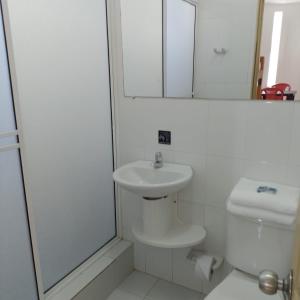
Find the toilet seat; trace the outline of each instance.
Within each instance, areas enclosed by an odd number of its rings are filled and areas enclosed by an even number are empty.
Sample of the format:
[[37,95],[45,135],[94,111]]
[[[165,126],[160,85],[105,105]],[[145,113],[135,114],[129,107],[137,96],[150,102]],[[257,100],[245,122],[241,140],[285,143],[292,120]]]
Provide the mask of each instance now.
[[225,278],[223,282],[216,287],[204,300],[283,300],[282,292],[272,296],[270,296],[265,294],[259,290],[257,280],[248,276],[240,271],[234,270]]

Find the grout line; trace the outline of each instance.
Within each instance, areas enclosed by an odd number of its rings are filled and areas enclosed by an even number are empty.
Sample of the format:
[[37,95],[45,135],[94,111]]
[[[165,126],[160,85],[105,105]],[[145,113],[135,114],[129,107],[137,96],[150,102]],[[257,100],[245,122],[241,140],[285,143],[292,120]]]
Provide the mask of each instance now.
[[[146,299],[150,292],[152,290],[159,280],[160,279],[152,275],[145,272],[140,271],[136,270],[135,270],[130,274],[129,274],[115,290],[119,290],[134,296],[142,300]],[[136,272],[141,273],[141,274],[148,275],[154,278],[155,279],[154,283],[150,286],[148,290],[146,291],[145,296],[141,296],[133,292],[128,290],[125,287],[124,289],[120,288],[120,287],[125,280],[131,276],[131,275]]]
[[119,289],[119,291],[126,293],[135,297],[136,298],[140,299],[141,300],[145,299],[143,298],[142,297],[137,295],[132,292],[130,292],[126,290]]
[[153,290],[160,280],[161,279],[156,278],[158,277],[153,277],[156,279],[154,283],[149,290],[148,290],[143,299],[146,299],[149,295],[152,290]]
[[[171,282],[175,283],[174,282],[174,249],[171,249]],[[178,202],[176,202],[177,208],[176,207],[177,211],[177,216],[176,216],[179,220],[179,210],[178,203],[179,201],[177,197],[176,201]],[[178,193],[177,196],[178,197]]]
[[296,126],[295,127],[296,114],[295,107],[292,108],[290,112],[290,122],[289,135],[289,139],[288,154],[287,161],[286,166],[287,164],[286,176],[288,176],[289,169],[292,164],[292,150],[294,142],[294,134]]
[[[199,299],[203,300],[204,299],[206,295],[202,292],[197,291],[184,286],[176,283],[172,281],[163,280],[158,278],[158,277],[151,275],[145,272],[137,271],[138,272],[148,275],[154,278],[155,280],[144,296],[142,296],[138,295],[131,291],[129,291],[126,289],[121,289],[120,287],[122,283],[110,294],[118,290],[121,292],[123,292],[131,295],[140,300],[156,300],[155,298],[149,297],[150,292],[157,286],[159,282],[164,281],[168,282],[173,285],[181,287],[187,290],[189,290],[197,293],[202,297]],[[123,279],[126,280],[130,275]]]

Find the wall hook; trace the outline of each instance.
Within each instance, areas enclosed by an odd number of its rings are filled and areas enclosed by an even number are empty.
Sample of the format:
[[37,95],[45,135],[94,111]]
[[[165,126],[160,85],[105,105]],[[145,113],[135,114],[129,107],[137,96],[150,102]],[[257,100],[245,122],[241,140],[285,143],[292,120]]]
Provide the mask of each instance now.
[[226,48],[217,49],[219,48],[215,48],[213,49],[215,54],[220,55],[226,55],[228,51],[229,50],[224,49]]

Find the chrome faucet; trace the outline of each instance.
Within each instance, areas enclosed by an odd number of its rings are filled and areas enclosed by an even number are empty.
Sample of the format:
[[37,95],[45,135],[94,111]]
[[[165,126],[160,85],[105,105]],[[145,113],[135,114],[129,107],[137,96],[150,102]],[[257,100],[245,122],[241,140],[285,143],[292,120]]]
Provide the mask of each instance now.
[[155,159],[153,163],[154,170],[155,169],[162,168],[163,166],[163,157],[161,152],[156,152],[155,155]]

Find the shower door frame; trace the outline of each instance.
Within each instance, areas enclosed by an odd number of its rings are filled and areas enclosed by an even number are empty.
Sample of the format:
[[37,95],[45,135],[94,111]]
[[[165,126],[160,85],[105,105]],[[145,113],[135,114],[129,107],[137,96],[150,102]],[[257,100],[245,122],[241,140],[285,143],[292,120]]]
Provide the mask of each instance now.
[[[121,214],[119,191],[118,187],[114,184],[114,189],[116,233],[115,237],[109,242],[101,248],[93,255],[85,261],[48,291],[44,291],[37,239],[36,224],[34,216],[32,200],[29,186],[30,184],[27,176],[28,172],[27,163],[23,151],[24,147],[22,127],[22,119],[19,106],[19,97],[15,64],[14,58],[12,52],[13,46],[10,27],[10,23],[7,2],[10,0],[0,0],[0,6],[3,16],[4,29],[8,59],[13,98],[15,118],[17,131],[13,133],[9,132],[8,134],[15,134],[18,138],[18,145],[15,146],[19,149],[22,173],[27,211],[32,250],[33,254],[33,259],[37,285],[37,291],[39,300],[47,300],[59,291],[63,290],[71,281],[84,271],[86,271],[93,263],[101,258],[105,252],[106,252],[119,242],[122,237]],[[110,88],[111,125],[112,137],[113,168],[116,168],[118,159],[117,146],[116,103],[114,91],[114,71],[112,57],[113,57],[111,36],[114,29],[111,25],[112,11],[112,1],[105,0],[106,6],[106,13],[108,49],[109,80]]]

